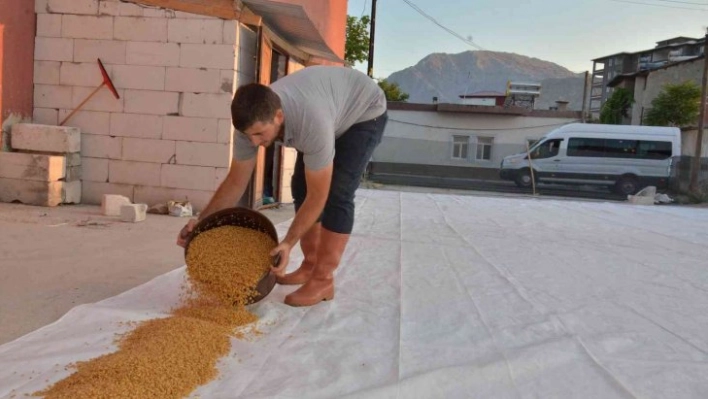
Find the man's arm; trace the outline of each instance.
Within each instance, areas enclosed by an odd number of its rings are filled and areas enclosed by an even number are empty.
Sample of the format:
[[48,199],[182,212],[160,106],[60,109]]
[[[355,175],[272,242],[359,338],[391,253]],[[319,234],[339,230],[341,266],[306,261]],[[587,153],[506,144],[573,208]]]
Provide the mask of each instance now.
[[177,239],[177,245],[184,247],[189,234],[197,223],[209,215],[223,209],[236,206],[236,205],[243,195],[249,183],[255,167],[256,156],[248,160],[238,161],[235,158],[232,162],[231,168],[226,178],[216,191],[206,208],[202,211],[197,219],[191,219],[180,232]]
[[317,221],[324,209],[329,193],[332,178],[333,168],[332,162],[329,165],[322,169],[316,171],[305,169],[305,176],[307,188],[307,192],[305,200],[296,214],[286,236],[280,245],[273,250],[272,255],[280,254],[280,261],[277,267],[277,272],[282,273],[289,260],[289,254],[291,249],[299,240]]

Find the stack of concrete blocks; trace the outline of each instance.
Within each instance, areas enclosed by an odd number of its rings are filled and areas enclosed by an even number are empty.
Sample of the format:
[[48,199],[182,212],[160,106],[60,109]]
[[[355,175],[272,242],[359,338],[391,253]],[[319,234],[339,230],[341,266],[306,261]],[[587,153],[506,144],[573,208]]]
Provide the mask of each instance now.
[[0,152],[0,202],[19,202],[24,204],[53,207],[62,204],[78,204],[81,200],[81,134],[78,128],[28,124],[17,124],[12,127],[10,138],[13,152]]
[[101,205],[102,207],[102,213],[107,216],[119,216],[122,222],[141,222],[145,220],[148,207],[146,204],[132,204],[129,198],[121,195],[107,195],[109,194],[103,196]]
[[56,125],[103,81],[96,60],[100,57],[120,96],[117,100],[105,87],[66,123],[82,130],[83,203],[100,204],[105,193],[123,195],[133,202],[153,205],[171,200],[188,200],[198,209],[203,209],[227,174],[232,158],[233,130],[230,118],[230,104],[236,85],[254,81],[257,34],[237,22],[111,0],[36,0],[37,26],[35,53],[34,122]]

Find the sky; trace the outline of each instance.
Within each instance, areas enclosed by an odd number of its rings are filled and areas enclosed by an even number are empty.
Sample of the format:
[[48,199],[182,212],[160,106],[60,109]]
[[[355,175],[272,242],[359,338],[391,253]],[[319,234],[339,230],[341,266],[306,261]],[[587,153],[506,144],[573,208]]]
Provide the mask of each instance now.
[[[556,63],[575,72],[592,71],[592,59],[624,51],[631,52],[653,48],[657,41],[679,36],[704,37],[708,24],[708,0],[433,0],[408,0],[414,5],[463,38],[471,37],[474,44],[486,50],[515,53]],[[442,29],[416,11],[403,0],[377,0],[374,63],[374,78],[386,78],[392,73],[414,65],[431,53],[461,53],[475,48]],[[348,0],[348,14],[357,17],[371,14],[371,0]],[[366,63],[354,66],[365,73]]]

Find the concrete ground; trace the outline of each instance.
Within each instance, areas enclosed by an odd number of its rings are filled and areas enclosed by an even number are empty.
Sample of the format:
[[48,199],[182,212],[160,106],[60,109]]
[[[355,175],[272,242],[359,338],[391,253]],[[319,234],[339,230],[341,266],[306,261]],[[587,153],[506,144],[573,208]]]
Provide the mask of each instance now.
[[[142,284],[159,275],[184,265],[183,249],[175,244],[177,234],[188,219],[159,215],[149,215],[145,222],[134,224],[120,222],[117,218],[101,216],[100,207],[83,205],[52,208],[0,203],[0,298],[0,344],[6,343],[56,320],[76,305],[96,302],[113,296]],[[294,213],[291,204],[262,212],[275,224],[292,218]]]

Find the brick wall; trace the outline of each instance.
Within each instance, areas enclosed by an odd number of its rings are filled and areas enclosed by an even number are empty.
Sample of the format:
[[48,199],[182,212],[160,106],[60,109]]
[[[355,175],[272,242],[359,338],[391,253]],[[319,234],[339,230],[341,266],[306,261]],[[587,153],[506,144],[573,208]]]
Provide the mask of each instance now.
[[82,131],[83,199],[85,203],[99,203],[103,194],[122,194],[137,202],[154,203],[187,198],[200,210],[205,205],[228,171],[232,154],[232,131],[229,108],[234,88],[234,81],[238,76],[239,31],[237,22],[140,6],[115,0],[36,0],[37,34],[35,43],[34,102],[34,122],[56,125],[103,81],[95,59],[101,58],[121,98],[117,101],[105,87],[84,106],[66,125],[79,127]]

